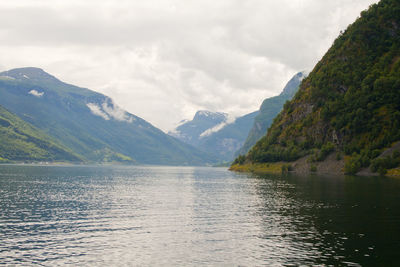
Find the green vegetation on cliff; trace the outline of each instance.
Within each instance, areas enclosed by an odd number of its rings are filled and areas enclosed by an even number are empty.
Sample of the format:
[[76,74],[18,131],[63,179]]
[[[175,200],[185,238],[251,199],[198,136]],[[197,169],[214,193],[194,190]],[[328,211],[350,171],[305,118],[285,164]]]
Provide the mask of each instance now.
[[27,161],[68,161],[77,162],[81,161],[81,158],[67,149],[53,141],[46,135],[28,123],[23,121],[15,115],[9,112],[0,105],[0,162]]
[[369,10],[361,12],[361,17],[336,39],[333,45],[306,79],[302,83],[298,92],[292,101],[285,104],[283,110],[275,119],[267,134],[247,153],[246,162],[260,163],[267,162],[293,161],[310,154],[310,161],[321,161],[333,150],[346,155],[347,162],[345,168],[346,173],[355,173],[362,168],[370,166],[372,161],[386,148],[390,147],[394,142],[400,140],[400,1],[394,0],[383,0],[379,3],[372,5]]
[[280,95],[265,99],[262,104],[259,110],[257,115],[254,119],[253,125],[249,132],[244,144],[241,148],[236,154],[239,155],[243,155],[247,153],[250,149],[250,148],[256,144],[256,142],[266,134],[267,130],[272,123],[274,118],[277,116],[282,109],[286,101],[291,100],[296,93],[302,80],[307,76],[305,72],[299,72],[287,83]]

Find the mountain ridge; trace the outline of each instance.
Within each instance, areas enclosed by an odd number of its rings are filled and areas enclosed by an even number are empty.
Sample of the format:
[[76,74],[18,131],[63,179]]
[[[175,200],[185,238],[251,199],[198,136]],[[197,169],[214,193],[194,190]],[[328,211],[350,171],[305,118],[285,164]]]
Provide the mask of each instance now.
[[15,69],[0,73],[0,104],[34,126],[72,150],[90,162],[107,162],[111,160],[132,161],[143,164],[187,165],[212,164],[215,160],[209,155],[183,143],[172,137],[168,136],[163,132],[141,118],[127,112],[117,106],[111,98],[88,89],[64,83],[41,69],[28,67]]
[[221,112],[215,112],[200,110],[199,109],[191,121],[187,121],[179,126],[174,130],[168,133],[175,136],[185,142],[194,146],[203,151],[207,151],[211,153],[224,163],[232,160],[236,151],[241,147],[253,122],[254,117],[258,114],[258,111],[243,115],[237,118],[231,118],[228,114]]
[[201,136],[204,132],[215,127],[220,124],[226,122],[228,118],[228,114],[220,112],[213,112],[205,110],[198,110],[195,114],[192,120],[185,121],[179,125],[173,130],[168,132],[168,134],[177,138],[191,145],[196,146],[200,143]]
[[285,102],[291,99],[296,93],[302,80],[307,76],[307,72],[305,70],[294,75],[287,83],[280,94],[276,96],[265,99],[260,107],[258,115],[254,119],[254,123],[248,134],[248,135],[243,145],[235,154],[235,156],[241,155],[245,155],[250,149],[260,138],[266,134],[267,130],[276,116],[282,109]]

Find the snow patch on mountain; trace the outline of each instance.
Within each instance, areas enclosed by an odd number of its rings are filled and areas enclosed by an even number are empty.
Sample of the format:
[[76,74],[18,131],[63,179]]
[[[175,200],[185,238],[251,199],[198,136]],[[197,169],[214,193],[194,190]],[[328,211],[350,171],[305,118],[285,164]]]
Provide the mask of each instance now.
[[209,111],[207,111],[201,110],[203,111],[199,111],[198,114],[199,116],[203,116],[208,117],[214,115],[214,113]]
[[15,80],[15,78],[10,76],[4,75],[2,75],[1,74],[0,79],[7,80]]
[[223,119],[227,119],[225,118],[229,115],[228,114],[220,112],[213,112],[205,110],[199,110],[201,111],[197,111],[193,119],[194,121],[198,119],[203,118],[214,120]]

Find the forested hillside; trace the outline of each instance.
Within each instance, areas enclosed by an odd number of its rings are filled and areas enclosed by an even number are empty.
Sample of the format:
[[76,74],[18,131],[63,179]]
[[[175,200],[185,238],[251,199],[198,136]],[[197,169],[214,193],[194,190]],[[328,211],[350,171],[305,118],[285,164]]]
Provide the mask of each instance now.
[[356,173],[364,167],[371,167],[371,171],[383,172],[399,165],[400,159],[397,152],[383,157],[378,157],[384,150],[400,140],[400,0],[383,0],[379,3],[372,5],[369,10],[361,12],[361,17],[336,39],[333,45],[302,84],[296,97],[284,106],[283,110],[275,119],[267,134],[253,147],[245,158],[236,159],[236,163],[245,161],[254,163],[277,162],[281,161],[292,162],[307,155],[309,161],[317,163],[324,160],[332,151],[336,151],[338,160],[345,157],[345,173]]

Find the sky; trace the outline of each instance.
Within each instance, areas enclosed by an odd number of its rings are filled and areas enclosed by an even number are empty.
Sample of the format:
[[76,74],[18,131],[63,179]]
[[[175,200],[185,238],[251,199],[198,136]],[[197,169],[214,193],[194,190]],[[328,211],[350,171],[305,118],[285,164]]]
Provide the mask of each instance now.
[[291,77],[301,70],[310,71],[332,44],[335,38],[366,9],[377,0],[186,0],[15,0],[0,2],[0,71],[21,67],[40,67],[63,81],[100,92],[110,97],[122,108],[146,120],[164,131],[172,129],[180,120],[192,118],[197,110],[223,111],[236,117],[257,110],[265,98],[278,95]]

